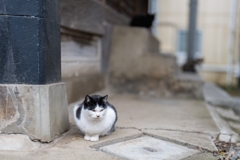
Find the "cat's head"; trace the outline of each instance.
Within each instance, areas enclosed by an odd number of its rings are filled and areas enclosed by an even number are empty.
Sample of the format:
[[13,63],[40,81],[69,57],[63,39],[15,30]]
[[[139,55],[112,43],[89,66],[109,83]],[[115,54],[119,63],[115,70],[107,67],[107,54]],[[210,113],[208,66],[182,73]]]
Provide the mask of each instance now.
[[85,98],[84,103],[84,108],[86,112],[88,117],[94,119],[100,119],[105,116],[106,112],[107,105],[107,101],[108,95],[107,95],[103,97],[97,95],[93,95],[91,96],[87,95]]

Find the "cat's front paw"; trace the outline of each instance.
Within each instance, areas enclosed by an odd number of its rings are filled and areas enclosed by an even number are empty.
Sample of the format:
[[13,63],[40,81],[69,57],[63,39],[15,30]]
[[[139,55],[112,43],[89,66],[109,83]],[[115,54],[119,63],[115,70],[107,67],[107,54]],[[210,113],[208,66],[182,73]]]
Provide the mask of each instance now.
[[91,137],[87,135],[84,136],[84,140],[85,140],[89,141]]
[[92,136],[90,139],[90,141],[98,141],[99,140],[99,136]]

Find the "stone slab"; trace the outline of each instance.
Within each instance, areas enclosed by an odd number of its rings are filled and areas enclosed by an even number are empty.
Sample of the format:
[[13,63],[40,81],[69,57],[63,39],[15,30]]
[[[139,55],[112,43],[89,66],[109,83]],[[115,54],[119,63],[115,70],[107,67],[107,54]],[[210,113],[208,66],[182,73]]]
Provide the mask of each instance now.
[[240,121],[240,116],[237,116],[234,112],[233,110],[228,108],[229,109],[225,109],[223,108],[217,107],[216,109],[220,116],[224,118],[225,119],[235,121]]
[[65,83],[55,83],[57,84],[45,85],[0,85],[0,132],[8,134],[15,133],[24,134],[29,136],[33,140],[38,140],[44,142],[49,142],[60,136],[61,134],[69,129],[69,122],[67,104],[66,88]]
[[200,75],[195,73],[191,73],[179,71],[174,75],[175,82],[170,87],[174,94],[179,97],[188,97],[192,98],[203,99],[203,93],[204,81],[200,76]]
[[201,147],[203,149],[207,150],[211,152],[216,152],[218,151],[216,147],[213,142],[213,140],[210,135],[199,133],[193,133],[174,131],[154,130],[143,130],[144,133],[152,135],[158,137],[162,138],[163,140],[165,139],[169,139],[170,141],[174,141],[179,142],[185,145],[192,145],[197,147]]
[[147,136],[143,137],[127,141],[110,145],[103,147],[100,148],[101,151],[126,159],[135,159],[142,160],[155,159],[164,160],[166,159],[171,160],[175,160],[180,159],[199,152],[199,151],[191,149],[169,142],[157,139],[150,137]]
[[28,136],[25,135],[15,134],[6,135],[0,134],[0,151],[30,151],[35,150],[40,148],[45,145],[43,144],[38,142],[34,142],[30,140]]
[[[114,105],[118,112],[119,119],[116,125],[120,127],[130,128],[133,127],[140,129],[166,129],[184,131],[191,131],[209,133],[219,133],[219,130],[212,118],[206,106],[203,102],[199,100],[181,99],[171,99],[163,98],[157,99],[144,97],[140,98],[136,96],[126,94],[124,95],[120,95],[107,98],[109,102]],[[106,94],[105,92],[101,94]]]
[[[67,132],[60,138],[49,144],[47,144],[38,148],[31,149],[27,146],[22,146],[25,147],[18,150],[13,151],[7,150],[1,150],[0,146],[0,154],[1,160],[15,159],[22,160],[31,160],[33,156],[35,159],[40,160],[44,159],[48,160],[71,159],[92,160],[98,159],[101,160],[116,160],[121,158],[101,152],[97,151],[97,148],[107,145],[131,139],[140,137],[141,133],[140,131],[133,129],[116,129],[116,131],[107,136],[101,137],[98,142],[85,141],[82,135],[79,134],[75,126],[75,125],[71,124],[71,129]],[[23,140],[15,139],[16,143],[20,143]],[[27,145],[36,145],[34,141]]]
[[237,135],[237,133],[233,130],[232,129],[226,121],[222,118],[221,117],[218,113],[217,110],[217,108],[209,104],[206,104],[212,117],[219,129],[222,134],[230,135],[234,134]]
[[183,160],[218,160],[219,158],[219,156],[213,156],[213,154],[209,153],[204,153],[200,154],[196,154],[188,157],[186,158],[181,159]]
[[64,147],[54,147],[56,148],[51,148],[44,150],[40,150],[33,152],[12,152],[0,151],[0,154],[1,160],[33,160],[31,159],[38,160],[69,160],[75,160],[79,159],[84,160],[122,160],[121,158],[91,149],[87,148],[83,149],[74,148]]
[[117,129],[109,135],[108,136],[100,137],[99,141],[95,142],[88,141],[84,140],[84,136],[79,134],[79,133],[74,125],[72,125],[71,130],[68,132],[66,133],[68,134],[61,139],[57,140],[59,141],[53,146],[59,147],[63,147],[67,148],[68,147],[72,148],[76,148],[80,150],[86,148],[90,147],[92,149],[97,149],[104,146],[120,142],[140,137],[142,134],[140,131],[132,129]]

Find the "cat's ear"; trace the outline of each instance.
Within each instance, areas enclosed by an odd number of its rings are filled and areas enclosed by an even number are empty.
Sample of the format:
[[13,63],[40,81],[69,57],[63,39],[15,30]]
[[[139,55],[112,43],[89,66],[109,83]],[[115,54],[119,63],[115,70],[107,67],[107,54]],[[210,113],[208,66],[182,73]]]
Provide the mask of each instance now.
[[91,97],[88,95],[87,94],[84,101],[87,103],[91,101]]
[[107,95],[103,97],[102,96],[102,101],[106,103],[107,101],[108,95]]

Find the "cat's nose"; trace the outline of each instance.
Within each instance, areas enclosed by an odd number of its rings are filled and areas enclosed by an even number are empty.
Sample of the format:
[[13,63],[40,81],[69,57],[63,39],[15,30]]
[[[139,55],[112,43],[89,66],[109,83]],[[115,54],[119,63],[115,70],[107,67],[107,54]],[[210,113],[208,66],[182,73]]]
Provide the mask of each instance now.
[[97,115],[98,119],[100,116],[101,115]]

